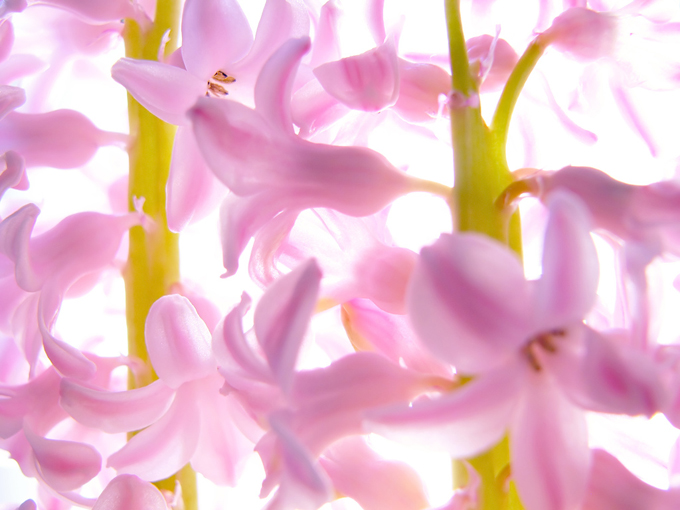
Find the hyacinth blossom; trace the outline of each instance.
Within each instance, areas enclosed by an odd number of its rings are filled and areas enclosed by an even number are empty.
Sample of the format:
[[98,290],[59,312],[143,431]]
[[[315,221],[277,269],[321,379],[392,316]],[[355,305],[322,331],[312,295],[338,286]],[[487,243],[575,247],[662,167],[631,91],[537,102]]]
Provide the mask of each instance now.
[[[680,351],[675,306],[679,224],[674,126],[661,131],[647,121],[655,109],[676,117],[679,7],[668,1],[528,2],[515,20],[495,1],[444,0],[444,13],[384,0],[358,2],[265,0],[260,10],[237,0],[17,0],[0,2],[0,446],[10,458],[0,465],[0,509],[191,510],[230,507],[276,510],[427,510],[578,510],[680,507]],[[646,430],[643,438],[617,440],[630,424]],[[665,49],[662,56],[641,62],[646,43]],[[604,122],[623,118],[630,129],[603,129]],[[541,82],[548,102],[536,98],[535,85]],[[13,480],[34,479],[34,489]],[[622,137],[612,150],[608,136]]]

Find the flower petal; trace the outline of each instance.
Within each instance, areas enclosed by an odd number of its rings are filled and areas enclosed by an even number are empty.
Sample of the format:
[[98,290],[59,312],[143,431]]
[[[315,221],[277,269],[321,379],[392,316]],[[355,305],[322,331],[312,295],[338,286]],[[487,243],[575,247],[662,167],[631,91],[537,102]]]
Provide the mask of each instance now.
[[182,18],[182,56],[187,70],[194,75],[205,80],[212,78],[213,74],[220,70],[225,70],[226,65],[235,62],[246,54],[253,42],[253,36],[247,18],[236,0],[186,0]]
[[350,108],[369,112],[378,111],[393,105],[399,96],[399,62],[397,58],[395,43],[393,38],[388,38],[385,42],[376,48],[360,55],[347,57],[337,61],[324,64],[314,69],[314,74],[328,93]]
[[175,392],[158,379],[147,386],[141,388],[118,392],[110,392],[87,387],[69,379],[62,379],[60,392],[61,396],[60,404],[75,420],[89,427],[96,428],[108,433],[128,432],[143,429],[156,421],[168,411],[174,397]]
[[254,314],[254,327],[257,338],[264,351],[269,364],[281,388],[286,392],[291,388],[293,373],[299,350],[317,301],[321,277],[321,273],[315,260],[311,259],[288,274],[278,280],[270,286],[260,300]]
[[517,408],[511,425],[510,442],[513,476],[521,499],[527,510],[570,510],[579,507],[585,494],[590,464],[590,454],[585,413],[568,401],[552,381],[544,374],[532,374]]
[[285,133],[294,134],[290,108],[292,87],[301,58],[309,51],[311,44],[309,37],[304,37],[299,39],[290,39],[279,48],[267,61],[259,74],[254,90],[254,94],[256,109],[273,127]]
[[164,497],[158,489],[150,483],[145,481],[134,475],[123,474],[118,476],[111,481],[100,495],[92,510],[170,510]]
[[131,95],[153,114],[166,122],[177,125],[183,125],[189,123],[185,114],[200,96],[204,95],[206,91],[206,82],[183,69],[155,61],[122,58],[114,64],[111,70],[113,79],[125,87]]
[[58,491],[68,491],[76,489],[90,480],[100,472],[102,459],[96,449],[89,445],[70,441],[54,440],[40,437],[24,426],[24,433],[33,450],[34,455],[43,478],[52,488]]
[[397,405],[369,411],[366,415],[365,430],[378,433],[388,438],[402,442],[446,452],[457,458],[468,458],[483,452],[498,442],[504,435],[513,415],[519,395],[525,383],[523,372],[512,367],[482,375],[459,389],[432,399],[424,398],[416,401],[411,405]]
[[2,119],[5,115],[22,105],[26,100],[26,95],[24,90],[20,88],[7,85],[0,85],[0,119]]
[[108,457],[107,466],[116,469],[118,473],[134,474],[148,481],[157,481],[171,476],[189,462],[195,451],[199,440],[200,426],[200,412],[195,394],[190,384],[179,389],[172,405],[167,413],[157,422],[137,434],[121,449]]
[[147,316],[145,328],[146,345],[150,360],[160,379],[169,386],[175,389],[187,382],[213,374],[216,366],[210,345],[210,333],[189,300],[182,296],[175,294],[161,297],[151,307]]
[[436,355],[451,363],[464,373],[483,372],[499,365],[525,341],[531,327],[529,288],[519,261],[510,250],[485,236],[474,234],[442,235],[434,245],[422,249],[420,257],[412,276],[410,289],[407,298],[407,306],[415,329],[423,343]]
[[543,272],[536,289],[535,311],[538,330],[564,327],[576,323],[580,323],[595,303],[599,276],[599,264],[594,243],[589,233],[590,219],[583,203],[574,195],[565,191],[559,191],[552,194],[548,200],[550,214],[545,236],[542,267]]

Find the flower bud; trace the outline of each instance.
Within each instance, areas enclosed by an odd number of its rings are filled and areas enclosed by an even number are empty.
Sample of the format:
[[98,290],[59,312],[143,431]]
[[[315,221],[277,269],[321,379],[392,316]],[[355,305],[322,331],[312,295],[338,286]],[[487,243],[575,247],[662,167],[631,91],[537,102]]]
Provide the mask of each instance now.
[[541,40],[546,46],[551,45],[560,51],[568,54],[577,59],[586,61],[595,60],[610,55],[613,51],[617,33],[617,21],[611,14],[597,12],[581,7],[575,7],[567,10],[557,17],[549,28],[539,36]]

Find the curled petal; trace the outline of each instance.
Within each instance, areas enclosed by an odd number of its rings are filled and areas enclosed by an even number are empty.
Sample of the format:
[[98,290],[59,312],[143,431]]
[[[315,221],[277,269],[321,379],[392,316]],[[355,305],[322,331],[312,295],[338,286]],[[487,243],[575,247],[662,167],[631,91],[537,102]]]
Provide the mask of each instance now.
[[89,427],[96,428],[108,433],[128,432],[142,429],[152,424],[167,412],[176,393],[161,381],[155,381],[145,387],[121,392],[109,392],[87,387],[68,379],[61,379],[60,404],[75,420]]
[[494,445],[503,437],[509,424],[525,381],[523,371],[512,369],[494,371],[481,376],[459,389],[432,399],[426,398],[415,401],[411,406],[401,404],[367,412],[364,428],[368,431],[375,432],[391,439],[438,450],[443,450],[457,458],[468,458],[480,453]]
[[680,489],[675,488],[665,491],[649,485],[640,480],[626,469],[620,461],[604,450],[594,450],[587,494],[581,510],[626,510],[638,508],[643,508],[651,510],[672,510],[680,506]]
[[554,384],[543,374],[536,375],[532,374],[513,418],[510,433],[513,476],[521,499],[528,509],[555,510],[567,510],[579,508],[585,494],[590,464],[590,454],[585,413],[569,402]]
[[213,373],[216,367],[210,346],[210,333],[189,300],[182,296],[174,294],[162,297],[153,304],[148,313],[145,328],[146,343],[150,361],[159,377],[165,384],[175,389],[189,381],[205,377]]
[[26,177],[24,160],[19,154],[13,151],[9,151],[0,157],[0,159],[4,159],[5,163],[5,169],[0,175],[0,199],[9,188],[20,188],[27,189],[28,182]]
[[0,85],[0,119],[2,119],[6,114],[22,105],[26,99],[26,95],[24,90],[20,88],[7,85]]
[[118,476],[111,481],[101,494],[94,505],[93,510],[169,510],[166,500],[159,490],[152,484],[143,480],[136,476],[127,474],[123,474]]
[[315,260],[311,259],[272,284],[260,300],[254,314],[254,327],[258,340],[264,351],[270,367],[283,391],[288,391],[292,383],[293,373],[297,355],[310,319],[315,307],[318,296],[321,273]]
[[232,63],[243,57],[252,45],[253,37],[249,24],[239,4],[234,0],[189,0],[185,3],[182,19],[182,56],[187,70],[199,78],[208,79],[228,64]]
[[270,419],[270,424],[278,439],[283,463],[283,469],[280,487],[266,509],[270,510],[315,510],[329,500],[331,496],[331,484],[327,477],[309,453],[282,420],[273,415]]
[[16,509],[19,510],[37,510],[37,506],[33,500],[30,499],[25,501]]
[[100,472],[102,459],[98,452],[91,445],[69,441],[54,440],[41,437],[32,432],[24,426],[24,432],[29,442],[43,478],[51,487],[58,491],[68,491],[76,489],[90,480]]
[[187,124],[188,120],[185,115],[198,98],[206,93],[206,82],[183,69],[166,64],[154,61],[123,58],[114,64],[111,70],[113,79],[125,87],[131,95],[153,114],[166,122],[177,125]]
[[80,113],[72,110],[58,110],[47,113],[29,114],[9,112],[0,123],[0,153],[11,149],[21,153],[29,167],[36,166],[45,166],[64,169],[80,167],[92,158],[99,147],[109,145],[124,145],[127,141],[127,135],[101,131],[86,117]]
[[399,89],[399,95],[394,107],[400,116],[410,122],[423,122],[428,121],[436,117],[439,111],[439,95],[447,95],[451,89],[451,78],[449,74],[438,66],[431,64],[413,63],[399,58],[399,74],[400,78]]
[[294,134],[290,109],[291,94],[293,83],[301,58],[309,51],[311,43],[308,37],[297,39],[291,39],[279,48],[264,65],[258,77],[254,91],[255,103],[257,111],[262,114],[273,127],[285,133]]
[[408,464],[382,459],[370,448],[362,437],[351,437],[337,443],[320,459],[320,463],[329,476],[336,490],[341,494],[350,497],[359,503],[364,510],[381,510],[387,508],[395,510],[420,510],[429,506],[424,490],[423,484],[417,473]]
[[393,105],[399,96],[399,63],[393,38],[389,39],[375,49],[359,55],[347,57],[335,62],[331,62],[314,69],[314,74],[328,93],[350,108],[366,111],[377,111]]
[[511,251],[487,237],[475,234],[443,235],[434,245],[423,249],[411,279],[411,285],[407,299],[407,306],[415,329],[423,343],[436,355],[456,366],[459,371],[473,373],[488,370],[501,363],[526,339],[531,327],[529,289],[519,261]]
[[136,4],[127,0],[40,0],[40,3],[55,6],[73,13],[82,18],[88,21],[99,23],[109,21],[118,21],[127,18],[138,18],[138,14],[135,8]]
[[580,323],[595,303],[599,276],[599,264],[594,243],[589,233],[591,221],[583,203],[574,195],[563,191],[552,193],[548,203],[550,214],[545,236],[543,255],[543,272],[536,290],[536,306],[537,328],[564,327],[574,323]]
[[134,474],[148,481],[157,481],[168,477],[175,473],[188,463],[195,452],[199,439],[201,417],[197,399],[192,388],[188,385],[179,389],[172,405],[169,410],[160,420],[137,434],[121,449],[108,458],[107,465],[122,473]]

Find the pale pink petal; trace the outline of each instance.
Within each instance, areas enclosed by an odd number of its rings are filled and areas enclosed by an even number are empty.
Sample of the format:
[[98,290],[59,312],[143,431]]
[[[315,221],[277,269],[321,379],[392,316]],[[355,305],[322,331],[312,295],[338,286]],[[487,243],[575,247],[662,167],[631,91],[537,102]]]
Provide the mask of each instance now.
[[390,313],[397,314],[406,314],[406,308],[405,302],[407,287],[414,269],[418,257],[414,252],[405,248],[395,247],[389,247],[378,243],[373,249],[361,253],[360,259],[356,263],[354,271],[356,282],[356,296],[369,298],[380,308]]
[[[13,151],[9,151],[0,156],[0,160],[4,159],[5,164],[5,168],[0,175],[0,199],[9,188],[19,188],[28,183],[26,176],[24,160],[19,154]],[[22,188],[27,189],[27,186]]]
[[[190,461],[193,468],[215,484],[236,487],[245,466],[246,461],[254,446],[239,430],[236,423],[236,414],[246,414],[234,398],[222,396],[219,392],[223,382],[221,378],[215,377],[205,381],[204,387],[199,391],[201,415],[201,425],[198,444],[194,455]],[[241,421],[248,418],[241,416]]]
[[479,66],[479,78],[481,79],[480,92],[490,92],[502,89],[511,73],[519,57],[510,44],[506,41],[497,37],[493,37],[489,35],[483,35],[466,40],[466,45],[468,56],[471,63]]
[[585,494],[590,464],[590,454],[585,413],[568,401],[547,375],[538,373],[531,376],[515,411],[510,430],[510,447],[512,462],[512,472],[521,500],[527,510],[569,510],[578,508]]
[[389,314],[379,309],[371,301],[360,299],[354,299],[342,305],[341,314],[343,326],[352,344],[357,351],[377,351],[395,363],[416,371],[446,378],[452,378],[452,369],[450,365],[434,357],[422,344],[418,339],[410,325],[409,318],[405,316]]
[[56,320],[63,296],[59,289],[54,285],[46,285],[40,294],[40,299],[38,305],[38,324],[42,339],[45,352],[55,368],[64,376],[82,380],[88,380],[93,378],[96,372],[96,365],[84,356],[80,350],[57,338],[52,333],[52,328]]
[[148,354],[155,371],[163,382],[172,388],[176,388],[189,381],[205,377],[214,373],[216,366],[210,346],[210,333],[193,306],[187,298],[174,294],[161,297],[150,307],[145,326],[145,335]]
[[489,370],[506,360],[526,338],[531,326],[529,288],[519,261],[513,252],[490,238],[476,234],[442,235],[434,245],[423,249],[411,279],[407,303],[414,328],[422,341],[434,354],[454,365],[463,373],[475,373]]
[[135,7],[135,3],[125,0],[39,0],[39,3],[50,5],[64,9],[77,15],[88,21],[95,22],[118,21],[127,18],[138,18],[138,11]]
[[599,276],[599,264],[594,243],[590,235],[591,220],[583,203],[573,194],[563,191],[552,193],[547,202],[550,213],[544,241],[542,275],[536,288],[535,309],[537,329],[566,327],[575,323],[580,323],[595,303]]
[[321,273],[315,260],[311,259],[272,284],[260,300],[254,314],[254,327],[257,338],[264,351],[270,367],[280,387],[286,392],[290,389],[293,379],[293,373],[299,350],[317,301],[321,277]]
[[27,0],[4,0],[0,6],[0,17],[4,17],[8,14],[14,12],[20,12],[24,10],[27,6]]
[[82,166],[92,158],[99,147],[109,145],[125,145],[128,135],[100,131],[84,114],[71,110],[57,110],[52,112],[37,114],[26,114],[15,112],[8,113],[0,123],[0,153],[12,149],[22,154],[28,166],[47,166],[57,168],[74,168]]
[[68,491],[73,490],[81,486],[98,474],[101,468],[101,457],[94,447],[86,444],[69,441],[47,439],[39,436],[24,427],[24,433],[31,446],[42,477],[51,487],[58,491]]
[[154,423],[167,412],[173,400],[175,392],[158,379],[147,386],[141,388],[118,392],[110,392],[85,386],[69,379],[62,379],[61,384],[60,397],[60,404],[75,420],[84,425],[111,433],[126,432],[140,430]]
[[200,426],[200,411],[194,389],[188,384],[179,389],[172,405],[167,413],[157,422],[137,434],[121,449],[108,458],[107,466],[115,469],[119,473],[134,474],[148,481],[155,481],[167,478],[178,471],[189,462],[195,451],[199,440]]
[[297,90],[293,96],[291,103],[291,113],[293,121],[300,129],[299,136],[306,138],[332,124],[347,114],[350,110],[325,91],[320,83],[316,80],[311,80]]
[[[226,270],[225,276],[233,276],[239,268],[239,258],[253,236],[265,225],[269,227],[269,235],[276,236],[285,233],[285,228],[278,232],[271,232],[272,228],[280,225],[277,214],[285,221],[285,226],[297,216],[297,211],[279,212],[285,207],[281,202],[282,196],[272,190],[247,197],[239,197],[232,193],[226,197],[220,209],[220,217],[221,229],[220,234],[223,252],[223,264]],[[277,222],[272,225],[273,220]]]
[[365,510],[383,510],[388,508],[395,510],[419,510],[429,507],[422,482],[416,471],[407,464],[380,458],[366,443],[364,439],[359,437],[353,437],[342,440],[331,447],[320,460],[321,465],[329,476],[336,491],[355,500]]
[[378,45],[382,44],[386,38],[384,19],[384,0],[369,0],[366,4],[366,12],[368,24],[375,43]]
[[399,63],[393,38],[390,38],[378,47],[363,54],[344,58],[338,61],[328,63],[314,69],[314,74],[328,93],[350,108],[365,111],[378,111],[393,105],[399,96]]
[[624,119],[630,126],[640,137],[648,147],[650,154],[654,157],[658,156],[659,150],[658,145],[649,127],[643,118],[639,108],[636,108],[631,99],[630,94],[618,80],[612,77],[610,80],[610,86],[612,91],[612,95]]
[[439,451],[445,451],[455,458],[466,458],[474,456],[488,449],[501,439],[509,426],[521,392],[526,383],[526,377],[522,370],[514,367],[508,369],[498,370],[478,377],[461,388],[431,399],[426,397],[416,401],[411,406],[402,404],[366,412],[365,430],[377,433],[394,440]]
[[622,342],[614,343],[615,339],[607,338],[588,328],[586,347],[579,373],[588,396],[594,405],[591,409],[609,413],[651,416],[665,407],[666,393],[660,380],[659,367],[645,353],[632,349]]
[[11,83],[20,78],[34,74],[44,70],[49,66],[46,63],[34,55],[26,54],[11,54],[5,61],[0,63],[0,83]]
[[0,120],[11,111],[22,105],[26,100],[26,95],[24,90],[20,88],[7,85],[0,85]]
[[268,505],[266,510],[316,510],[322,505],[331,499],[331,484],[327,477],[309,453],[282,420],[272,415],[270,422],[279,442],[281,458],[283,465],[280,487]]
[[250,307],[251,301],[250,297],[244,293],[239,304],[226,316],[223,322],[215,331],[212,341],[212,347],[222,372],[227,371],[267,383],[273,383],[271,371],[263,356],[258,355],[249,344],[243,332],[242,318]]
[[572,7],[554,19],[551,27],[540,35],[538,39],[579,60],[593,60],[610,55],[613,51],[617,34],[617,18],[609,13],[598,12],[581,7]]
[[206,164],[199,150],[192,133],[186,126],[180,126],[175,135],[169,174],[166,189],[166,205],[168,228],[174,232],[181,232],[191,221],[197,221],[212,212],[226,192],[223,186],[215,177]]
[[24,501],[16,510],[37,510],[37,508],[36,503],[32,500],[28,500]]
[[256,32],[254,41],[249,53],[245,58],[236,63],[234,74],[237,78],[242,75],[254,77],[268,58],[286,41],[291,38],[297,38],[309,35],[310,23],[307,7],[302,0],[266,0]]
[[177,125],[183,125],[188,123],[185,113],[195,103],[197,98],[205,94],[207,90],[206,81],[193,75],[187,71],[170,65],[154,61],[123,58],[114,64],[111,70],[113,79],[125,87],[131,95],[153,114],[166,122]]
[[586,496],[581,510],[631,510],[635,509],[656,510],[675,510],[680,504],[680,489],[675,488],[665,491],[652,486],[645,483],[628,471],[619,460],[609,453],[603,450],[593,450],[593,459]]
[[[309,65],[312,67],[316,67],[322,63],[339,59],[340,53],[338,34],[338,22],[342,13],[342,9],[336,4],[335,0],[330,0],[323,4],[320,10],[318,21],[315,28],[315,35]],[[377,45],[383,42],[384,37],[382,41],[376,42]]]
[[290,39],[277,50],[264,65],[258,77],[254,90],[255,105],[257,110],[275,129],[288,134],[294,134],[291,117],[290,106],[292,88],[301,58],[310,50],[311,43],[308,37],[297,39]]
[[439,99],[441,95],[447,95],[451,90],[451,76],[441,68],[433,64],[421,63],[413,63],[399,58],[399,95],[393,107],[401,117],[410,122],[423,122],[435,119],[439,111]]
[[238,3],[234,0],[187,0],[184,7],[182,19],[182,56],[187,70],[199,78],[206,80],[210,78],[219,70],[226,71],[225,66],[243,57],[252,45],[253,37],[248,21]]
[[92,510],[170,510],[164,497],[158,489],[150,483],[145,481],[134,475],[123,474],[118,476],[111,481],[100,495]]
[[0,62],[1,62],[7,59],[11,52],[15,37],[14,36],[14,31],[13,26],[10,20],[6,18],[0,21]]

